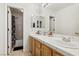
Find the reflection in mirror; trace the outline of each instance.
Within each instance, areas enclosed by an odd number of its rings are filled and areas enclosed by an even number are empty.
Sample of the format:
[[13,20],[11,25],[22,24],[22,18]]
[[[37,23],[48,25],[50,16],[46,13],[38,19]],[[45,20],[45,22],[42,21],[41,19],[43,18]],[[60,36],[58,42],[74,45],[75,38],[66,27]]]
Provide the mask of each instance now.
[[35,23],[33,23],[33,28],[35,28]]
[[40,28],[42,28],[42,21],[40,21]]
[[68,6],[65,8],[63,8],[56,13],[55,15],[56,21],[55,26],[56,24],[56,31],[55,29],[56,33],[62,34],[73,35],[79,35],[76,33],[79,33],[79,6],[78,8],[79,4],[73,4],[69,6]]
[[53,16],[49,16],[49,32],[51,32],[55,33],[55,17]]
[[32,23],[30,23],[34,26],[31,28],[36,28],[34,27],[39,28],[45,28],[45,18],[42,16],[32,16]]
[[37,28],[39,28],[39,21],[37,19]]

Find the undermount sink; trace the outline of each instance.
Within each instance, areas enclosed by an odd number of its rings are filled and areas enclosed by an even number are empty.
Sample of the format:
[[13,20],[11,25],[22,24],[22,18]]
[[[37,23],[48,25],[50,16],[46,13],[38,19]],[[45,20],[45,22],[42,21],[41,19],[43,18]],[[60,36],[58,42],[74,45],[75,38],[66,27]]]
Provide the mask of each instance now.
[[55,38],[51,40],[53,40],[52,44],[53,43],[60,46],[67,48],[70,48],[79,49],[79,43],[78,45],[79,41],[79,40],[77,40],[70,38],[69,39],[63,38]]

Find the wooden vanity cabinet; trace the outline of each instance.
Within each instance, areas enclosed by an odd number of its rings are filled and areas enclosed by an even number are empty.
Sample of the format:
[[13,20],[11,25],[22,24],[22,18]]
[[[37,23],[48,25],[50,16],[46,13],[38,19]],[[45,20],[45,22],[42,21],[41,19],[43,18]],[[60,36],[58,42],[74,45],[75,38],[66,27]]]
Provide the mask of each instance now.
[[35,42],[36,44],[35,50],[36,48],[35,52],[35,55],[38,56],[51,56],[51,49],[45,45],[40,42],[36,40]]
[[64,54],[60,53],[60,52],[53,49],[52,50],[52,56],[64,56]]
[[29,36],[29,52],[32,53],[32,38],[33,37]]
[[34,38],[30,37],[29,38],[29,49],[30,53],[34,56],[35,54],[35,42]]
[[35,39],[32,39],[32,55],[35,56],[35,49],[36,51],[35,46]]
[[32,56],[40,56],[41,54],[41,43],[33,38],[31,37],[29,37],[29,51],[31,52]]
[[64,56],[64,55],[56,51],[55,50],[53,56]]
[[36,57],[37,56],[41,56],[41,43],[40,42],[36,40],[35,44],[36,44],[35,50],[36,48],[35,52]]
[[53,54],[53,56],[65,56],[63,54],[57,51],[54,51]]
[[51,56],[51,49],[45,45],[43,44],[42,43],[41,54],[43,56]]
[[64,56],[64,54],[60,53],[60,52],[55,50],[55,49],[50,48],[44,44],[43,44],[37,40],[35,38],[29,37],[29,51],[31,52],[32,56]]

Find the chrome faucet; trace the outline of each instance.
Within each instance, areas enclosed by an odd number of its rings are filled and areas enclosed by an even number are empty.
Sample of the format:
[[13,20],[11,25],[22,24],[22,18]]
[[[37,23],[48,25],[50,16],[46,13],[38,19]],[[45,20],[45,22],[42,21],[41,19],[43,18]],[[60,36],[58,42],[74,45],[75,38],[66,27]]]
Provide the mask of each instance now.
[[40,34],[40,31],[38,29],[37,34]]
[[71,42],[71,38],[62,37],[64,38],[62,40],[65,42]]

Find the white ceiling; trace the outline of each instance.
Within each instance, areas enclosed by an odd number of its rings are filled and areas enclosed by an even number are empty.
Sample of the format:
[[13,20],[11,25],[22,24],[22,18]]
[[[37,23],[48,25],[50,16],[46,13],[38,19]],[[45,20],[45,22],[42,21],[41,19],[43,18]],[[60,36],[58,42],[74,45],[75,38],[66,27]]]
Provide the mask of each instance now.
[[74,4],[75,3],[50,3],[44,8],[50,9],[55,12],[56,11],[58,11],[64,8]]

